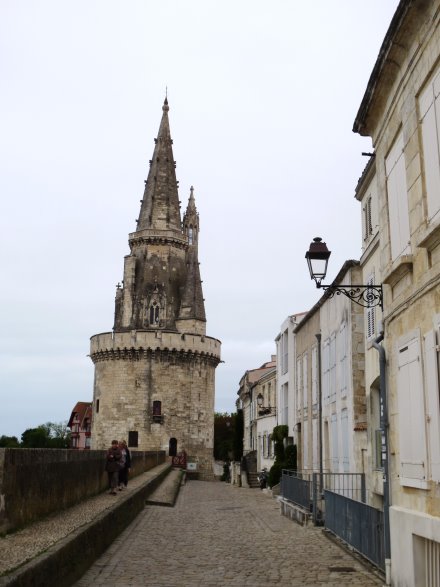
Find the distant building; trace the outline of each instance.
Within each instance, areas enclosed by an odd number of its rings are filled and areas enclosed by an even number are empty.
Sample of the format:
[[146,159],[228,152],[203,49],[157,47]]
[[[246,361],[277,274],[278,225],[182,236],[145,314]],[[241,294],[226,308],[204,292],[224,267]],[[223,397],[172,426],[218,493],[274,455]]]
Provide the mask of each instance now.
[[197,463],[202,478],[212,478],[214,417],[215,369],[220,361],[220,341],[206,335],[206,318],[198,258],[198,245],[200,225],[192,186],[187,207],[182,220],[168,116],[169,106],[165,99],[163,112],[137,221],[136,231],[128,235],[130,251],[124,260],[124,274],[122,285],[116,288],[114,331],[92,336],[90,356],[95,366],[93,428],[93,448],[102,449],[109,445],[112,438],[127,438],[130,448],[142,450],[166,450],[171,457],[185,449],[189,459]]
[[71,448],[76,449],[90,449],[91,445],[92,406],[92,402],[78,402],[72,411],[67,427],[70,428],[71,433]]
[[[273,449],[270,436],[276,423],[276,356],[272,355],[271,360],[257,368],[246,371],[240,380],[237,403],[237,407],[243,410],[243,454],[255,460],[255,466],[261,467],[269,465],[264,460],[273,458]],[[258,420],[264,417],[264,423]]]

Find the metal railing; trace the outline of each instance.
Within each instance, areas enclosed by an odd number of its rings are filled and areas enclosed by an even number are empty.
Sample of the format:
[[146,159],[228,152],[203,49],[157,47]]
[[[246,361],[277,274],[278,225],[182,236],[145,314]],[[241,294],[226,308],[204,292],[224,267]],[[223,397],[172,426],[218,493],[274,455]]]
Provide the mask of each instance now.
[[366,504],[365,473],[338,473],[282,470],[280,493],[282,497],[311,512],[312,519],[315,525],[324,525],[328,529],[350,545],[377,566],[384,570],[385,564],[383,512]]
[[312,514],[314,523],[320,523],[324,518],[325,508],[324,491],[327,490],[354,500],[362,502],[366,502],[365,474],[361,473],[336,473],[324,472],[283,470],[281,481],[281,495],[285,498],[302,507],[309,510]]
[[325,490],[325,527],[334,533],[380,568],[385,571],[384,530],[383,511],[377,509],[365,504],[330,491]]

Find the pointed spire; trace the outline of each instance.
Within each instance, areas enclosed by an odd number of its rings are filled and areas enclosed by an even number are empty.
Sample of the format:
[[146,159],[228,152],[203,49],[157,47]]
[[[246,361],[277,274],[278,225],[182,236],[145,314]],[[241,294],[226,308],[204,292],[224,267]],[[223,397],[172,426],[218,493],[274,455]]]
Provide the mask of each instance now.
[[178,183],[176,179],[175,168],[168,115],[169,108],[166,96],[162,108],[163,113],[152,158],[150,162],[150,168],[146,184],[137,226],[137,231],[147,229],[157,229],[162,230],[169,229],[181,231],[181,223],[178,190]]
[[194,188],[195,187],[191,186],[190,191],[190,195],[186,211],[184,215],[182,224],[184,233],[188,238],[188,244],[197,246],[198,241],[199,225],[199,217],[195,203],[194,192]]
[[203,295],[202,284],[196,247],[190,247],[187,254],[187,272],[186,281],[181,300],[179,320],[191,319],[206,322],[206,318]]

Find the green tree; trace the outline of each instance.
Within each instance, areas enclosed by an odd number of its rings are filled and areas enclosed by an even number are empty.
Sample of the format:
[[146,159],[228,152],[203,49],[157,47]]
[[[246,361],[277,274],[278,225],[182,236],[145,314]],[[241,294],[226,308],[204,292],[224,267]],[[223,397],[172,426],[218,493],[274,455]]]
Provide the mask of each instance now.
[[67,422],[54,423],[52,422],[47,422],[46,424],[42,424],[35,428],[31,428],[24,431],[21,438],[21,446],[24,448],[68,448],[70,444],[70,434],[67,428]]
[[288,434],[288,426],[284,425],[280,425],[273,428],[272,438],[275,443],[274,449],[275,455],[275,460],[269,472],[268,479],[268,483],[271,488],[279,483],[283,468],[287,468],[284,441]]
[[243,443],[244,429],[243,414],[243,410],[239,409],[236,413],[232,414],[233,424],[233,446],[232,444],[233,460],[236,461],[241,461],[243,454]]
[[226,413],[214,413],[214,459],[227,461],[231,458],[232,446],[232,418],[230,414]]
[[0,438],[0,447],[3,448],[16,448],[20,447],[20,444],[16,436],[10,436],[2,435]]

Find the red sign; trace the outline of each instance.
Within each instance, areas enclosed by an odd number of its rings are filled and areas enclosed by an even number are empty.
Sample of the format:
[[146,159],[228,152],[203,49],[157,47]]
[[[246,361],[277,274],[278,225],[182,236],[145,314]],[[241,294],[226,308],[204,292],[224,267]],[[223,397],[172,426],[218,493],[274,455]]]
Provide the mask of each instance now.
[[182,451],[172,458],[172,464],[174,467],[185,468],[186,468],[187,460],[187,456],[185,451]]

